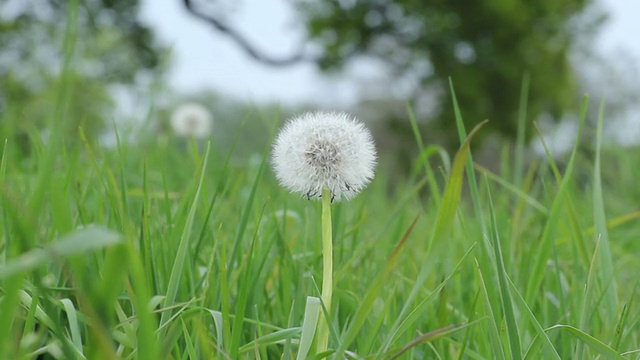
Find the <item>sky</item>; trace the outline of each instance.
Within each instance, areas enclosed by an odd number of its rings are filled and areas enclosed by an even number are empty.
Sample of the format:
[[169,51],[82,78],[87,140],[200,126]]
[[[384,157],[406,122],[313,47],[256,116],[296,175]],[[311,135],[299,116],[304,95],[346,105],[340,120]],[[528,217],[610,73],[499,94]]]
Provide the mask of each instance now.
[[[275,68],[261,64],[248,56],[231,40],[188,14],[183,8],[180,0],[142,0],[142,19],[154,28],[160,40],[173,48],[173,65],[169,74],[169,83],[180,91],[196,91],[202,89],[214,89],[240,99],[258,103],[271,102],[287,105],[311,102],[327,105],[345,106],[357,100],[358,87],[353,77],[365,77],[370,68],[357,72],[351,71],[348,76],[330,77],[322,74],[311,64],[305,63],[283,68]],[[274,56],[285,56],[295,49],[301,38],[302,23],[297,22],[287,0],[217,0],[234,25],[263,51]],[[637,17],[640,12],[640,1],[624,0],[598,0],[600,5],[611,13],[595,44],[604,54],[627,53],[636,59],[634,67],[640,72],[640,22]]]

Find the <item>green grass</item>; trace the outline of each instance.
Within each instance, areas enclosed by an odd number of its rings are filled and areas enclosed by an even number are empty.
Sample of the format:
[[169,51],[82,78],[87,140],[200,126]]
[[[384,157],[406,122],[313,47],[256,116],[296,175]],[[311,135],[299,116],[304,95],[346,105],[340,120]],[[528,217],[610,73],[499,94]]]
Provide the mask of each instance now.
[[[278,186],[268,166],[268,148],[258,165],[232,155],[235,150],[173,139],[167,142],[132,144],[120,141],[112,150],[98,147],[88,140],[77,146],[65,146],[64,139],[39,144],[30,159],[21,158],[9,139],[0,158],[0,258],[0,358],[28,359],[37,357],[75,359],[184,359],[189,358],[248,359],[298,359],[323,357],[379,359],[442,359],[635,358],[640,345],[636,297],[639,221],[637,181],[628,167],[640,168],[640,161],[630,153],[600,146],[604,113],[600,115],[595,160],[585,159],[575,150],[564,168],[559,168],[550,157],[522,167],[522,174],[515,176],[509,167],[497,175],[473,163],[466,133],[460,128],[465,144],[455,156],[446,175],[441,168],[418,172],[389,189],[390,180],[383,161],[372,184],[352,201],[334,204],[334,299],[330,314],[329,353],[315,353],[314,334],[322,312],[319,299],[322,274],[320,204],[289,194]],[[424,195],[431,189],[443,189],[439,196]],[[421,167],[430,166],[415,156]]]
[[[454,107],[462,147],[456,154],[448,154],[418,133],[414,114],[408,109],[407,120],[415,127],[416,149],[414,173],[400,181],[387,170],[385,153],[372,184],[353,200],[332,205],[332,226],[334,260],[333,299],[329,314],[329,351],[317,354],[316,329],[324,314],[319,296],[322,280],[321,205],[290,194],[278,186],[269,167],[269,149],[265,149],[257,164],[242,157],[241,134],[227,134],[235,139],[231,148],[173,138],[126,142],[120,133],[115,148],[101,148],[80,129],[75,140],[61,131],[72,83],[69,79],[76,37],[71,20],[65,41],[59,96],[49,121],[51,138],[45,142],[31,132],[32,154],[23,158],[9,131],[0,152],[0,359],[302,359],[337,358],[380,359],[635,359],[640,352],[640,316],[637,310],[640,222],[637,151],[603,146],[601,133],[607,118],[603,103],[597,124],[594,159],[585,158],[577,147],[558,164],[550,157],[525,163],[526,92],[530,78],[525,77],[516,144],[499,154],[500,171],[493,173],[474,162],[470,144],[481,125],[468,133],[463,126],[461,109]],[[280,121],[279,116],[248,115],[244,122],[265,121],[275,127]],[[443,168],[434,168],[429,160],[434,155],[440,158]],[[581,130],[586,122],[587,98],[582,105]]]

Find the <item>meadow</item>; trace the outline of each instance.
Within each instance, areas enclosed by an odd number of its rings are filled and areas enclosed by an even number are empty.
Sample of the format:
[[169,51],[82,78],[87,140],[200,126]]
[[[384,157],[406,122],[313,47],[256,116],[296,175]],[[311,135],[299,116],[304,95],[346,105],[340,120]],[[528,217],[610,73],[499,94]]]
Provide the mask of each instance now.
[[[326,314],[319,297],[322,278],[320,203],[289,193],[278,185],[270,165],[270,147],[250,159],[233,155],[244,143],[236,141],[227,149],[210,142],[172,137],[125,142],[121,133],[115,147],[103,148],[79,133],[79,141],[71,142],[61,129],[64,110],[52,114],[48,140],[32,134],[30,157],[20,157],[16,144],[4,139],[0,167],[0,359],[324,359],[631,359],[640,357],[639,306],[637,302],[640,201],[638,150],[602,145],[603,111],[595,127],[595,141],[581,145],[593,151],[580,151],[588,101],[584,99],[578,143],[560,162],[549,156],[526,161],[523,138],[496,154],[500,169],[496,174],[473,162],[470,131],[463,128],[459,110],[457,120],[462,146],[450,157],[416,132],[416,154],[411,175],[399,179],[386,168],[391,158],[382,152],[373,182],[353,200],[333,203],[333,305]],[[329,318],[329,351],[317,353],[314,335],[320,317]],[[281,120],[278,114],[248,114],[244,122],[261,121],[271,124],[273,138]],[[407,119],[416,124],[409,108]]]

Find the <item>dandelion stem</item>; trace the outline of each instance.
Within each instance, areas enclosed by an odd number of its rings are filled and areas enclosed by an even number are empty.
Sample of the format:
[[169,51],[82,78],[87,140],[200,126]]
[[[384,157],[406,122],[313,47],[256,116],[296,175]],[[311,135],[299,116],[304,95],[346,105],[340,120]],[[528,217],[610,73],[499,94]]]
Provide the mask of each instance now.
[[[328,313],[330,313],[332,296],[333,270],[332,235],[331,208],[331,193],[329,189],[325,188],[322,193],[322,239],[323,259],[322,300]],[[318,333],[318,353],[328,350],[329,328],[329,316],[320,318]]]

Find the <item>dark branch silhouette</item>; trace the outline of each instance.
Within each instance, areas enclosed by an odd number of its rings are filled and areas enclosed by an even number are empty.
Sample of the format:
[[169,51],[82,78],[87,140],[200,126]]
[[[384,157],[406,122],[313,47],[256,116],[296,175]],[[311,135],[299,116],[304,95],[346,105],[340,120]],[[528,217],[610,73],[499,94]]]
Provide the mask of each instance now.
[[320,58],[305,53],[302,46],[297,52],[287,57],[281,58],[272,57],[261,52],[236,30],[225,24],[219,19],[209,14],[202,12],[195,6],[191,0],[183,0],[183,4],[189,13],[212,26],[217,30],[225,34],[235,41],[248,55],[257,60],[268,65],[275,66],[286,66],[293,65],[297,63],[305,61],[316,62],[320,60]]

